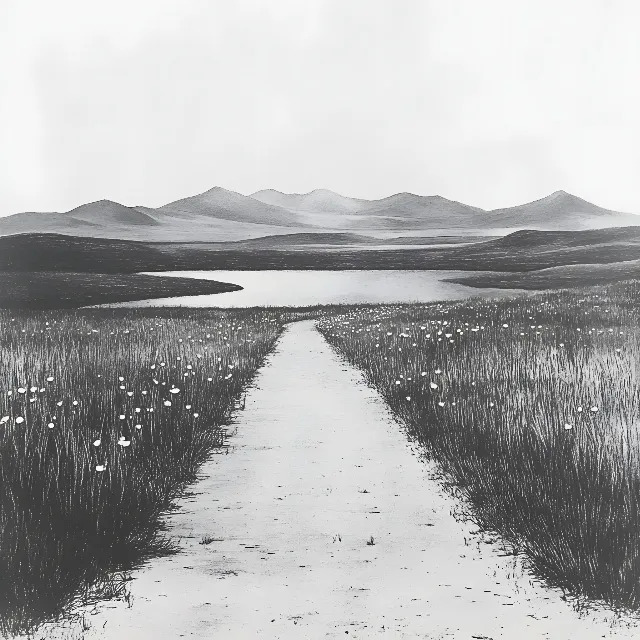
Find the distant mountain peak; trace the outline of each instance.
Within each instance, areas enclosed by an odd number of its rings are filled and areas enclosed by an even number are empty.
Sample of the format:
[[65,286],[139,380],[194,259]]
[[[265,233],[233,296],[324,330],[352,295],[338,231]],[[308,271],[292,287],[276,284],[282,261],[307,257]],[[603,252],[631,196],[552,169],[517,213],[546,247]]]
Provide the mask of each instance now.
[[116,224],[117,225],[157,225],[158,223],[153,217],[144,212],[111,200],[105,199],[95,201],[81,205],[63,214],[71,218],[95,224],[104,225]]
[[414,193],[405,191],[401,192],[398,192],[377,200],[373,200],[372,202],[375,202],[396,199],[394,200],[402,199],[406,199],[410,198],[412,199],[426,197],[424,196],[420,196]]
[[360,199],[348,197],[330,189],[324,188],[317,188],[307,192],[285,192],[270,188],[253,192],[248,196],[259,200],[264,197],[295,198],[299,199],[304,198],[311,199],[320,197],[325,198],[340,199],[344,200],[361,201]]
[[252,200],[249,196],[245,196],[237,192],[218,186],[213,186],[207,190],[166,204],[158,208],[161,210],[172,208],[177,205],[185,204],[189,202],[204,201],[214,201],[218,203],[224,203],[231,200],[234,200],[239,202]]
[[573,200],[582,202],[586,202],[585,200],[568,192],[564,190],[557,190],[542,200],[548,199],[549,200]]
[[258,190],[249,194],[248,193],[248,197],[253,197],[262,194],[266,194],[270,193],[272,194],[287,195],[283,192],[275,189],[269,188],[268,189]]
[[205,190],[205,191],[195,195],[199,196],[206,195],[206,194],[233,193],[237,193],[235,192],[230,190],[222,187],[220,186],[214,186],[209,189]]
[[635,224],[635,216],[603,208],[584,199],[562,190],[558,190],[542,198],[516,206],[491,211],[487,220],[489,224],[504,228],[512,228],[546,230],[564,229],[569,230],[578,230]]
[[215,185],[208,190],[156,208],[123,205],[107,198],[81,205],[64,213],[47,213],[27,212],[0,219],[0,234],[46,231],[83,235],[105,235],[124,238],[137,237],[151,233],[156,237],[194,238],[197,242],[205,237],[219,240],[287,232],[308,233],[365,233],[382,231],[400,235],[406,232],[437,233],[441,235],[447,230],[474,232],[479,230],[554,229],[575,230],[619,226],[640,225],[640,217],[604,209],[564,190],[558,190],[532,202],[490,211],[467,205],[440,195],[420,195],[405,191],[374,200],[347,197],[323,187],[304,193],[286,193],[272,189],[257,191],[249,196]]
[[311,191],[307,194],[301,194],[304,195],[313,195],[311,194],[320,195],[333,196],[342,197],[346,197],[332,190],[324,188],[318,188]]
[[285,209],[266,203],[261,202],[256,199],[222,187],[214,186],[207,191],[163,205],[157,210],[165,214],[181,217],[185,214],[190,217],[226,220],[238,223],[269,225],[286,227],[297,226],[303,226],[292,213]]
[[344,198],[346,197],[334,191],[324,188],[317,188],[307,192],[297,193],[287,193],[279,192],[272,190],[276,193],[280,193],[284,195],[302,197],[312,197],[316,196],[329,197]]
[[347,197],[325,188],[318,188],[305,193],[285,193],[271,189],[254,192],[250,197],[263,203],[285,208],[293,213],[301,212],[315,214],[321,213],[328,214],[352,213],[360,209],[363,204],[367,205],[368,201]]
[[126,207],[118,202],[107,199],[100,199],[98,200],[80,205],[69,211],[70,212],[88,208],[99,207]]

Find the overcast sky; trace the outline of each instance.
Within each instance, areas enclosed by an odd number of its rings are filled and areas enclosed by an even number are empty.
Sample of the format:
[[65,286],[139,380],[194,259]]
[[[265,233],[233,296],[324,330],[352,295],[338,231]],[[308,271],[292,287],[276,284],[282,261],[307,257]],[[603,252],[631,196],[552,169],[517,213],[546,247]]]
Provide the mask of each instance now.
[[302,193],[321,186],[356,197],[376,198],[402,191],[440,195],[485,208],[508,206],[564,189],[604,206],[640,213],[640,3],[633,0],[111,0],[1,0],[0,9],[0,216],[26,210],[65,210],[103,197],[127,204],[159,205],[218,185],[247,194],[265,187]]

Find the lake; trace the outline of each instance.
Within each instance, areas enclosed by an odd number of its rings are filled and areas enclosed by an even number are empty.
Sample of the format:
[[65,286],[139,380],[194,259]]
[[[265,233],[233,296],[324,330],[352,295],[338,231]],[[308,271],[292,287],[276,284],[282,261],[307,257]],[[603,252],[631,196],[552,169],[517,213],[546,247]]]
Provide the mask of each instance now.
[[466,273],[459,271],[354,271],[326,271],[294,270],[288,271],[192,271],[156,272],[149,275],[198,278],[233,283],[243,287],[242,291],[217,294],[155,299],[104,305],[114,307],[184,306],[195,307],[308,306],[324,304],[337,304],[419,302],[460,299],[476,296],[489,297],[502,297],[520,292],[516,290],[476,289],[443,280]]

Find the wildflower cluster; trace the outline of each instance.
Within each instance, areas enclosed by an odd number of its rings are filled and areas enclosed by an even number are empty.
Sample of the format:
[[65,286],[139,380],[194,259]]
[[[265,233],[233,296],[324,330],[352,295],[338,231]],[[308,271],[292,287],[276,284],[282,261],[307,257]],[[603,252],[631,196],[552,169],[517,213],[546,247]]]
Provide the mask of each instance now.
[[640,606],[640,568],[630,569],[629,558],[640,557],[640,438],[637,427],[640,421],[640,309],[633,302],[638,285],[630,284],[615,287],[529,296],[508,300],[362,308],[323,318],[317,325],[331,344],[362,370],[368,378],[471,502],[480,526],[497,531],[527,555],[537,572],[555,584],[587,596],[629,606]]
[[11,577],[0,582],[0,611],[9,612],[1,630],[25,630],[38,621],[55,616],[107,571],[132,565],[159,543],[159,517],[187,483],[194,480],[198,466],[221,444],[235,402],[279,336],[283,326],[276,312],[196,310],[103,310],[13,315],[0,312],[0,575]]

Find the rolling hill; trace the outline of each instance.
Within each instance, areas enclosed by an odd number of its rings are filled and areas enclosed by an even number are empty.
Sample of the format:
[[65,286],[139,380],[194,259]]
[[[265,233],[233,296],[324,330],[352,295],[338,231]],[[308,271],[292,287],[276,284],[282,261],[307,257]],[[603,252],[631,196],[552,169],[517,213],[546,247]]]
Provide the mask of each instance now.
[[635,225],[640,221],[640,217],[631,214],[621,213],[603,208],[564,191],[557,191],[548,196],[532,202],[508,208],[498,209],[488,212],[484,222],[491,227],[558,230],[563,229],[569,230],[576,229],[603,228],[615,226]]
[[174,217],[185,217],[202,221],[207,218],[220,219],[244,223],[274,225],[285,227],[294,227],[301,226],[301,222],[295,214],[283,208],[262,202],[241,194],[218,187],[214,187],[206,192],[170,203],[161,207],[157,210],[159,214],[167,214]]
[[242,286],[217,281],[135,274],[127,274],[31,272],[27,273],[4,273],[0,281],[0,309],[49,309],[76,308],[81,306],[147,299],[189,295],[208,295],[242,290]]
[[65,233],[70,235],[89,236],[100,232],[101,226],[82,220],[75,219],[64,213],[23,212],[18,214],[0,218],[0,235],[4,236],[28,233],[41,232]]
[[371,202],[366,200],[346,197],[326,189],[318,189],[302,194],[293,193],[289,194],[270,189],[252,193],[250,197],[261,202],[296,212],[321,213],[333,214],[340,213],[354,213]]
[[439,196],[422,196],[407,192],[372,201],[346,197],[328,190],[320,189],[304,194],[288,194],[270,189],[253,193],[252,198],[295,212],[317,215],[302,217],[305,221],[336,229],[363,232],[370,231],[461,230],[513,230],[527,228],[546,230],[579,230],[640,224],[640,217],[606,209],[563,191],[558,191],[544,198],[518,206],[488,211]]
[[580,264],[559,266],[521,273],[488,273],[472,274],[448,279],[448,281],[477,288],[486,288],[539,290],[602,285],[630,280],[640,280],[640,259],[602,264]]
[[94,225],[111,226],[155,226],[160,224],[157,220],[148,213],[134,207],[128,207],[109,200],[102,200],[82,205],[74,209],[63,215],[67,216],[71,219],[78,220]]
[[611,211],[562,191],[523,205],[489,211],[438,196],[422,196],[410,193],[401,193],[377,200],[353,199],[321,188],[305,194],[289,194],[269,189],[247,196],[215,186],[208,191],[155,208],[123,205],[107,199],[82,205],[65,213],[20,213],[0,218],[0,235],[50,232],[76,236],[136,240],[194,242],[223,242],[303,233],[372,235],[376,237],[462,235],[502,235],[519,229],[558,230],[570,231],[640,225],[640,216]]
[[253,199],[287,210],[297,215],[300,222],[330,230],[361,233],[372,232],[400,233],[405,232],[445,233],[449,231],[484,232],[507,232],[522,229],[555,230],[583,230],[635,225],[640,224],[640,216],[606,209],[564,191],[558,191],[538,200],[513,207],[497,209],[489,211],[439,196],[425,196],[404,192],[376,200],[368,200],[347,197],[325,189],[318,189],[305,194],[285,193],[271,189],[251,193]]
[[372,201],[358,212],[361,217],[358,221],[356,228],[376,228],[372,225],[378,224],[386,228],[398,230],[405,226],[411,229],[421,229],[426,226],[433,229],[473,229],[485,227],[484,221],[485,211],[481,209],[450,200],[440,196],[421,196],[410,193],[399,193],[380,200]]
[[304,194],[287,194],[272,190],[267,190],[254,193],[251,197],[287,209],[293,213],[316,214],[302,218],[310,224],[321,224],[328,228],[358,231],[374,230],[382,231],[453,229],[474,228],[483,224],[481,214],[486,213],[481,209],[473,207],[438,196],[421,196],[410,193],[399,193],[382,199],[369,201],[363,199],[349,198],[325,189],[320,189]]
[[330,250],[309,242],[309,237],[298,238],[299,245],[281,245],[270,241],[230,243],[225,246],[218,243],[146,242],[74,237],[61,234],[24,234],[0,238],[0,272],[39,271],[102,273],[131,273],[153,271],[196,270],[221,270],[308,269],[325,270],[348,269],[403,269],[525,272],[565,265],[614,263],[640,259],[640,226],[621,229],[611,229],[570,232],[519,231],[505,237],[473,244],[431,247],[416,246],[411,248],[391,246],[385,249],[347,244]]

